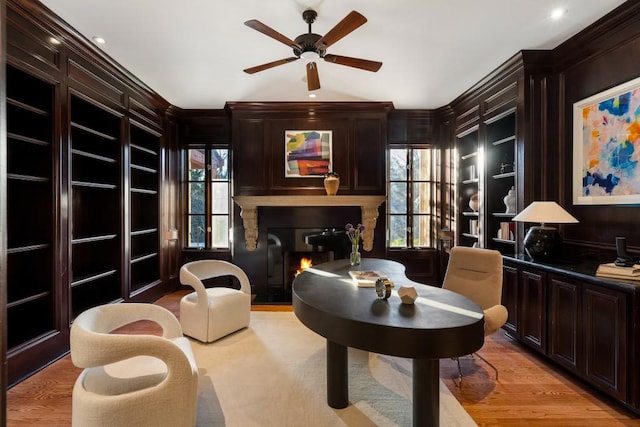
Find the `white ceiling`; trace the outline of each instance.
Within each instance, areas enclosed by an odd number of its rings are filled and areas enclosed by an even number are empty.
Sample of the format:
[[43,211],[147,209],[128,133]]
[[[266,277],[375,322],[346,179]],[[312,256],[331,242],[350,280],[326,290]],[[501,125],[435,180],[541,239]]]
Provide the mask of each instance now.
[[[308,101],[305,64],[300,60],[250,75],[241,70],[294,55],[289,47],[244,25],[247,20],[256,19],[291,39],[308,31],[301,13],[310,6],[319,13],[312,29],[315,34],[325,34],[353,9],[367,17],[368,22],[328,48],[327,53],[380,61],[385,65],[376,73],[320,61],[318,67],[322,87],[313,101],[391,101],[396,108],[436,108],[446,105],[521,49],[552,49],[625,1],[619,0],[271,0],[81,0],[40,0],[48,7],[86,37],[101,36],[108,42],[100,48],[172,104],[184,108],[221,109],[227,101]],[[550,19],[550,12],[557,7],[567,10],[565,17],[557,21]]]

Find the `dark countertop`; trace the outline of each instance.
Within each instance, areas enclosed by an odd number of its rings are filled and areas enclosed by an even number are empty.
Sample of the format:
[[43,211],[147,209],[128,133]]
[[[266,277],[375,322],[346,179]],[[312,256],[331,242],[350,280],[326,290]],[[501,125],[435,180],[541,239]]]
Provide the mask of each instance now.
[[599,264],[614,261],[602,261],[598,259],[590,257],[577,257],[574,259],[563,259],[552,262],[545,262],[535,261],[525,254],[519,254],[514,256],[504,256],[505,261],[509,261],[528,266],[549,272],[571,277],[580,280],[601,285],[626,292],[640,292],[640,281],[636,281],[599,277],[595,275]]

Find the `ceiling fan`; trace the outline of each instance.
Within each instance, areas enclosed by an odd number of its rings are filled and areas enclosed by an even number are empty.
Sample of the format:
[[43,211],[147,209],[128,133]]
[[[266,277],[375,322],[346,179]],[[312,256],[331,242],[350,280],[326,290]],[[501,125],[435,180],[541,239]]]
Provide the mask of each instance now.
[[367,20],[364,16],[355,11],[351,12],[323,36],[312,33],[311,27],[317,16],[317,12],[312,9],[307,9],[302,14],[303,19],[308,25],[308,33],[300,35],[292,40],[259,21],[254,19],[244,22],[245,25],[291,47],[295,56],[274,61],[242,70],[247,73],[251,74],[291,62],[295,61],[301,58],[307,60],[307,82],[309,92],[320,88],[319,75],[315,61],[322,58],[327,62],[338,64],[374,72],[378,71],[382,65],[382,62],[368,60],[331,54],[327,54],[326,49],[333,44],[364,24]]

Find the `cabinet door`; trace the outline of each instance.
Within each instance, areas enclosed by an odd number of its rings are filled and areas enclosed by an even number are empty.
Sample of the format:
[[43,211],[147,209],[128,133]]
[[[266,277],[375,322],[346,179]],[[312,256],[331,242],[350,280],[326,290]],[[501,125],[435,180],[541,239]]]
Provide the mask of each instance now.
[[623,293],[593,285],[584,287],[583,302],[584,322],[583,320],[584,336],[585,378],[597,387],[609,394],[627,402],[627,385],[625,373],[627,372],[627,322],[627,296]]
[[508,317],[507,321],[503,327],[508,333],[516,338],[519,338],[518,323],[518,269],[504,264],[503,271],[502,304],[508,309]]
[[546,294],[545,289],[546,273],[537,271],[531,271],[523,270],[520,275],[519,300],[520,304],[519,323],[521,340],[526,344],[543,353],[546,353]]
[[549,356],[564,367],[577,373],[580,368],[578,359],[581,338],[580,323],[581,315],[580,311],[579,286],[569,282],[559,277],[549,276],[549,283]]

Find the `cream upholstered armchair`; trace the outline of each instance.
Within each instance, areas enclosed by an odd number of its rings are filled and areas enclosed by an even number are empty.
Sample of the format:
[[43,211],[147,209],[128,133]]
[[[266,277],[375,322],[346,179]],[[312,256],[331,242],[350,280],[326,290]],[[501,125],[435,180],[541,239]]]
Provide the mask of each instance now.
[[[79,315],[72,324],[70,339],[71,356],[73,364],[84,369],[75,382],[72,397],[72,423],[73,427],[120,426],[178,426],[191,427],[195,425],[197,416],[198,372],[189,340],[183,336],[179,322],[171,312],[157,305],[137,303],[123,303],[99,306],[89,309]],[[140,320],[151,320],[162,327],[162,335],[129,334],[114,330]]]
[[[479,305],[484,310],[484,336],[495,333],[506,323],[508,316],[507,308],[501,305],[503,277],[503,265],[501,252],[494,250],[456,246],[450,250],[450,256],[442,288],[450,290],[465,296]],[[493,369],[498,380],[498,371],[496,367],[476,352],[475,354]],[[463,380],[459,357],[457,358],[459,381]]]
[[[203,342],[212,342],[249,325],[251,306],[251,287],[248,277],[241,268],[229,262],[221,260],[201,260],[191,262],[182,266],[180,272],[180,280],[182,284],[188,285],[194,288],[194,292],[184,296],[180,303],[180,321],[184,334]],[[240,290],[228,287],[218,287],[206,288],[202,280],[222,276],[232,276],[237,278],[240,284]]]

